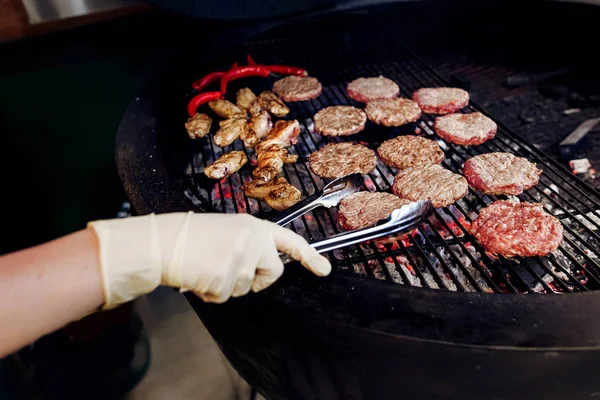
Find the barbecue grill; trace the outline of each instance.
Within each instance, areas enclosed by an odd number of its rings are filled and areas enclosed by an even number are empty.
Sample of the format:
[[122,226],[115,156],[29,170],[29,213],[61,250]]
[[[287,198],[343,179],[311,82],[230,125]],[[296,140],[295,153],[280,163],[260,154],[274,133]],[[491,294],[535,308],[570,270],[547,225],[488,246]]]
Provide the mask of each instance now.
[[[262,293],[232,300],[223,305],[207,305],[192,295],[186,296],[228,358],[249,383],[270,399],[338,399],[457,398],[466,399],[585,398],[600,394],[596,373],[600,365],[600,325],[594,317],[600,312],[600,195],[561,165],[529,144],[500,122],[496,137],[480,146],[464,147],[437,140],[445,152],[443,166],[460,174],[464,160],[479,154],[502,150],[531,160],[544,171],[537,186],[516,197],[521,201],[539,202],[563,223],[566,238],[558,250],[545,257],[507,259],[486,254],[469,233],[469,226],[481,208],[502,197],[486,195],[473,191],[453,205],[435,210],[433,217],[408,236],[368,242],[327,253],[335,271],[325,280],[310,275],[294,264],[276,285]],[[314,133],[311,116],[324,107],[341,104],[359,105],[345,95],[345,85],[357,77],[383,75],[397,82],[404,97],[421,87],[452,86],[408,48],[391,39],[395,33],[366,15],[348,17],[372,28],[351,35],[345,27],[350,21],[302,22],[293,30],[270,32],[219,52],[212,63],[188,65],[174,63],[162,68],[154,80],[129,107],[118,132],[117,153],[120,174],[134,206],[140,213],[192,210],[200,212],[247,212],[263,218],[277,217],[265,204],[244,196],[242,184],[252,179],[248,165],[237,174],[217,182],[208,180],[201,171],[226,151],[243,150],[251,160],[254,155],[238,141],[222,150],[209,140],[189,141],[183,126],[191,82],[208,71],[222,70],[249,53],[261,63],[303,66],[323,83],[323,94],[315,100],[289,104],[291,112],[286,118],[299,120],[303,131],[290,152],[299,155],[299,162],[285,166],[283,175],[307,197],[328,183],[309,171],[308,155],[331,141],[356,141],[374,149],[384,140],[403,134],[417,134],[434,139],[432,116],[426,114],[416,123],[393,129],[368,124],[362,133],[344,138],[326,138]],[[340,233],[335,209],[317,209],[288,225],[312,242]],[[378,162],[377,168],[365,178],[365,189],[389,192],[396,170]],[[248,86],[256,93],[270,89],[274,80],[259,78],[233,82],[229,94]],[[471,102],[467,110],[486,112]]]

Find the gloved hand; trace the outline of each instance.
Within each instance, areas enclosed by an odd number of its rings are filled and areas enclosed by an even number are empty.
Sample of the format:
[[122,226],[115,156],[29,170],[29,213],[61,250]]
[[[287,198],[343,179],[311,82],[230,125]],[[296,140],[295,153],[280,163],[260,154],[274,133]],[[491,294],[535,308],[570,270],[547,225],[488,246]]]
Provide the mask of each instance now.
[[232,297],[245,295],[251,290],[255,292],[265,289],[277,280],[283,273],[283,265],[279,258],[278,251],[287,253],[317,275],[326,277],[332,269],[327,259],[317,253],[302,237],[283,227],[245,214],[196,214],[191,212],[154,215],[90,222],[88,226],[94,230],[98,238],[100,253],[100,261],[106,309],[111,308],[154,290],[159,284],[190,290],[207,302],[221,303]]

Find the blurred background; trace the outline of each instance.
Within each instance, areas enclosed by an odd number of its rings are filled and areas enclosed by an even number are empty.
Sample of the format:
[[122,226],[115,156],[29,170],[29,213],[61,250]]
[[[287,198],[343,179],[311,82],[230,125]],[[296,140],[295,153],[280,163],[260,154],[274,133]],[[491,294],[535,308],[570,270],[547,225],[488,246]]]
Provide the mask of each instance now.
[[[0,205],[3,215],[0,227],[0,254],[31,246],[83,228],[89,220],[116,217],[130,212],[117,174],[114,158],[115,136],[122,114],[145,80],[147,67],[176,43],[211,41],[227,24],[207,23],[193,26],[194,38],[190,37],[191,25],[187,18],[159,11],[140,1],[117,0],[87,1],[38,1],[0,0],[0,131],[2,138],[0,168],[3,187]],[[0,362],[0,399],[106,399],[127,397],[133,399],[249,399],[249,389],[228,365],[202,324],[183,297],[170,290],[160,289],[151,296],[111,312],[87,318],[52,335]]]

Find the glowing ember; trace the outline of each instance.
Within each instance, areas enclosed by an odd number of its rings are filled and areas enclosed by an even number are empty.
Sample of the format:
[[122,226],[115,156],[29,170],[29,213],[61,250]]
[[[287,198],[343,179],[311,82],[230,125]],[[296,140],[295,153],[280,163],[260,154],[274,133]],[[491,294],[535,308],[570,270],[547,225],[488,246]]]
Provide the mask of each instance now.
[[400,240],[404,246],[405,247],[410,247],[412,245],[409,240],[408,235],[404,235]]

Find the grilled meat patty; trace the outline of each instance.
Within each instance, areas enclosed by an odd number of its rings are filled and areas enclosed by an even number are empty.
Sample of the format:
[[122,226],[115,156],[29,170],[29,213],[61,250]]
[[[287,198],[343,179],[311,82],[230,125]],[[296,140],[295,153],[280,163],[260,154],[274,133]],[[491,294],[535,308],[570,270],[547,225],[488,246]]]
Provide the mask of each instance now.
[[223,155],[212,164],[204,169],[204,174],[211,179],[219,180],[231,176],[247,163],[248,159],[243,151],[233,151]]
[[209,133],[212,122],[212,119],[206,114],[200,113],[196,113],[193,117],[189,118],[185,125],[186,130],[188,134],[191,139],[197,139],[201,138],[205,136]]
[[386,165],[395,167],[400,169],[404,169],[409,167],[422,166],[433,164],[440,164],[444,158],[444,153],[436,141],[417,136],[400,136],[395,138],[385,141],[380,145],[377,151],[381,159]]
[[464,114],[456,113],[435,118],[434,129],[437,135],[446,141],[461,145],[477,145],[481,144],[495,136],[497,129],[496,123],[492,120],[479,112]]
[[359,229],[371,226],[375,224],[379,221],[388,217],[392,211],[406,204],[410,203],[410,201],[402,199],[392,194],[383,192],[359,192],[350,195],[343,199],[340,203],[338,211],[338,222],[344,229],[349,230]]
[[404,98],[394,98],[390,99],[382,99],[370,101],[365,108],[366,113],[369,119],[373,122],[380,125],[398,127],[418,120],[421,115],[421,111],[415,102]]
[[322,85],[316,78],[305,76],[288,76],[275,82],[273,86],[272,91],[284,101],[289,102],[303,101],[317,98],[322,92]]
[[347,85],[347,93],[349,97],[359,102],[367,103],[372,100],[393,98],[398,96],[400,91],[398,85],[393,81],[380,75],[379,77],[359,78],[354,80]]
[[488,252],[507,257],[521,256],[525,257],[536,256],[544,256],[556,250],[563,241],[563,227],[559,220],[546,212],[541,204],[524,202],[516,203],[504,200],[494,202],[481,210],[478,217],[471,226],[471,232],[475,238]]
[[444,87],[439,87],[435,88],[421,88],[413,93],[412,98],[415,102],[417,102],[421,110],[426,113],[439,114],[446,114],[453,113],[461,109],[467,105],[469,101],[469,95],[467,91],[458,88]]
[[361,109],[351,106],[339,105],[325,108],[316,113],[313,118],[315,132],[325,136],[346,136],[358,133],[364,129],[367,118],[365,112]]
[[511,154],[502,152],[494,152],[475,156],[465,161],[463,169],[463,173],[469,184],[473,188],[483,193],[496,195],[500,194],[513,195],[517,195],[534,186],[538,183],[542,170],[537,168],[535,163],[531,163],[527,159],[515,156]]
[[334,144],[328,144],[316,152],[311,154],[309,160],[310,168],[315,174],[324,178],[339,178],[354,173],[369,174],[376,166],[377,159],[374,152],[366,147],[358,144],[348,143],[336,143]]
[[412,167],[401,170],[395,178],[392,189],[394,193],[401,198],[413,201],[424,199],[429,199],[436,208],[450,205],[466,195],[468,191],[468,185],[465,178],[448,170],[437,164],[434,164],[422,167]]

